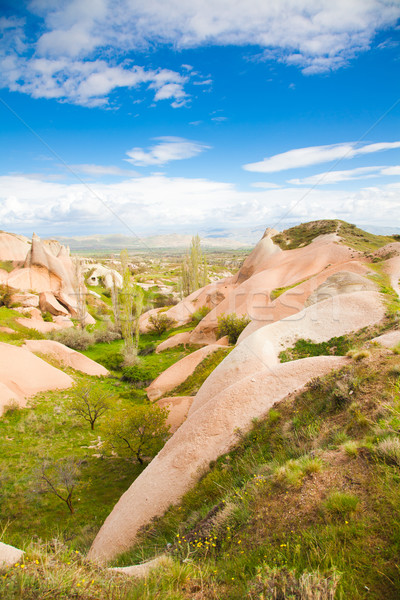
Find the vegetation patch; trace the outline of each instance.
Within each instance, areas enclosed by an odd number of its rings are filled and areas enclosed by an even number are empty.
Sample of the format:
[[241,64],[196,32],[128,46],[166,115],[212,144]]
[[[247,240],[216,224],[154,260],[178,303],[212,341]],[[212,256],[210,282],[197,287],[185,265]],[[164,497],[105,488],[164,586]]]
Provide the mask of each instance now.
[[168,396],[194,396],[211,373],[222,361],[230,352],[233,348],[220,348],[210,354],[196,367],[194,371],[185,381],[175,388],[172,392],[168,392]]

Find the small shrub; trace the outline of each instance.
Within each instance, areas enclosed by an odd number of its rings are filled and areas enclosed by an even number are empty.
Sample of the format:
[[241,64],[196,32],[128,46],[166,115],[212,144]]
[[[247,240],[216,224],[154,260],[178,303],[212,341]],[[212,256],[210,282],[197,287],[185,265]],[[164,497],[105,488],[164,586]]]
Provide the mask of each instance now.
[[148,344],[141,349],[138,354],[140,356],[147,356],[154,353],[156,349],[156,345],[154,344]]
[[89,346],[94,344],[94,336],[85,329],[68,328],[68,329],[59,330],[59,331],[50,332],[48,338],[57,341],[75,350],[86,350]]
[[320,472],[322,468],[322,464],[319,459],[307,456],[303,456],[298,459],[290,459],[283,465],[276,468],[273,477],[276,483],[297,487],[301,485],[304,477],[312,473]]
[[381,441],[380,441],[376,448],[376,453],[378,457],[389,463],[395,464],[400,467],[400,442],[399,438],[395,437],[389,437]]
[[389,375],[396,378],[400,377],[400,366],[397,366],[397,365],[393,367],[389,370]]
[[0,287],[0,307],[4,306],[7,308],[11,308],[12,302],[11,297],[12,299],[12,293],[9,287],[6,285],[1,284]]
[[353,457],[357,456],[358,452],[358,445],[357,441],[353,440],[350,440],[345,443],[344,443],[342,447],[345,452],[348,456]]
[[49,311],[44,311],[46,312],[42,313],[42,317],[45,322],[53,322],[53,317]]
[[104,328],[98,329],[93,332],[94,339],[95,343],[110,343],[118,339],[121,339],[121,333],[119,329],[113,324],[109,324]]
[[113,351],[104,355],[101,359],[97,359],[101,364],[109,370],[113,371],[117,371],[121,369],[122,364],[124,361],[124,356],[121,352],[117,351]]
[[122,379],[136,384],[143,385],[149,384],[157,375],[152,367],[142,365],[138,363],[130,366],[124,366],[122,369]]
[[150,316],[149,319],[150,329],[155,332],[159,335],[163,334],[166,331],[172,328],[176,323],[176,321],[168,317],[166,314],[159,313]]
[[340,516],[344,517],[357,510],[360,501],[358,497],[350,493],[337,491],[333,491],[327,498],[322,505],[322,509],[325,514],[329,516],[336,517]]
[[246,316],[239,317],[234,313],[226,315],[224,314],[218,317],[218,321],[217,338],[228,336],[229,344],[236,344],[238,338],[247,325],[250,323],[250,319]]
[[198,308],[192,315],[192,321],[197,325],[211,310],[208,306],[204,305],[204,306]]
[[392,349],[393,353],[397,355],[399,355],[400,353],[400,343],[398,344],[393,348]]
[[370,352],[367,350],[360,350],[352,349],[347,352],[347,356],[351,357],[354,360],[358,362],[365,358],[367,358],[371,356]]
[[295,571],[291,571],[286,568],[274,568],[264,564],[257,569],[257,575],[250,587],[248,596],[249,600],[257,600],[261,599],[280,600],[288,599],[299,600],[333,600],[336,595],[336,591],[340,580],[340,575],[334,572],[324,576],[317,571],[313,572],[308,572],[304,571],[301,575],[297,575]]

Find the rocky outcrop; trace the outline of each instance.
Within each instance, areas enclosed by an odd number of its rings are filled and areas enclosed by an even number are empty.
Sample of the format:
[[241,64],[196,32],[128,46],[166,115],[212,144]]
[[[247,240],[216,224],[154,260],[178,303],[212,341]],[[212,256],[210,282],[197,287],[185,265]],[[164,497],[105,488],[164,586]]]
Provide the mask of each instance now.
[[72,378],[63,372],[44,361],[25,349],[5,343],[0,343],[0,384],[2,384],[0,390],[0,414],[2,413],[5,406],[10,403],[10,399],[16,402],[19,407],[25,406],[28,399],[40,392],[57,389],[66,389],[72,386],[74,382]]
[[311,378],[322,375],[345,364],[346,359],[338,357],[315,357],[283,364],[271,369],[265,369],[247,377],[219,394],[212,394],[203,410],[199,410],[184,422],[160,452],[123,495],[103,525],[90,550],[88,558],[97,562],[106,562],[131,547],[140,528],[146,525],[151,519],[164,513],[169,506],[178,502],[208,468],[210,462],[229,450],[237,440],[235,432],[239,427],[243,432],[250,427],[254,418],[264,416],[273,405],[295,390],[301,389]]
[[25,261],[27,255],[30,250],[31,245],[29,239],[24,236],[0,231],[0,261],[22,262]]
[[191,332],[187,332],[179,333],[172,336],[168,338],[159,344],[156,349],[156,353],[159,353],[168,349],[175,347],[179,345],[184,345],[188,344]]
[[160,398],[165,394],[184,382],[194,371],[197,366],[211,353],[220,348],[217,344],[213,344],[200,349],[192,353],[175,363],[158,376],[147,388],[146,390],[149,400],[154,401]]
[[300,338],[321,342],[378,322],[384,317],[385,309],[379,293],[374,291],[359,291],[353,293],[341,294],[314,304],[295,315],[263,327],[245,339],[220,363],[203,384],[193,401],[187,417],[161,451],[121,498],[104,524],[94,542],[89,555],[94,561],[105,561],[126,550],[133,543],[140,528],[179,500],[208,467],[209,462],[229,450],[235,442],[235,429],[245,431],[249,429],[254,418],[263,417],[273,405],[291,393],[302,388],[311,378],[322,375],[347,364],[348,359],[343,357],[323,356],[298,360],[280,365],[278,355],[281,350],[292,345]]
[[12,567],[17,563],[22,561],[24,555],[23,551],[12,546],[6,544],[0,541],[0,569],[6,567]]
[[68,310],[62,305],[58,302],[54,295],[50,292],[42,292],[39,297],[39,307],[42,312],[48,312],[55,316],[68,316],[69,314]]
[[162,408],[166,408],[169,412],[169,414],[166,423],[169,427],[171,433],[174,433],[186,419],[194,398],[193,396],[176,396],[174,397],[166,397],[156,401],[156,404]]
[[376,284],[370,280],[356,273],[343,270],[335,274],[328,277],[308,298],[305,303],[305,307],[340,294],[350,293],[360,291],[376,290],[377,288]]
[[86,356],[58,342],[49,340],[26,340],[23,348],[33,353],[41,354],[49,356],[59,362],[62,366],[71,368],[93,376],[105,376],[109,375],[108,370],[104,367]]

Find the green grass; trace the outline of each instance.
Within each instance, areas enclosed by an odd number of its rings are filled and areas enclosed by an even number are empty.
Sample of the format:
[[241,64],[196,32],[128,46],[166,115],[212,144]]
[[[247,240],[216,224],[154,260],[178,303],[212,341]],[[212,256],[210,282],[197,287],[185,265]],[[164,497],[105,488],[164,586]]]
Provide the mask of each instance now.
[[4,261],[1,261],[0,259],[0,269],[7,271],[9,274],[14,268],[13,261],[8,260]]
[[271,292],[270,297],[271,302],[287,291],[296,287],[302,283],[307,280],[302,280],[294,284],[284,287],[275,288],[275,289]]
[[17,311],[2,306],[0,309],[0,326],[7,327],[13,329],[14,333],[11,334],[0,331],[0,341],[12,344],[21,345],[25,339],[43,339],[45,336],[36,330],[25,327],[17,322],[17,320],[25,316]]
[[367,253],[372,252],[387,244],[396,241],[392,236],[381,236],[372,234],[364,231],[351,224],[341,220],[319,220],[301,224],[283,231],[273,237],[273,241],[285,250],[290,250],[306,246],[312,242],[315,238],[321,235],[337,232],[342,239],[343,243],[356,250]]
[[298,225],[283,231],[273,237],[273,242],[279,245],[282,249],[287,250],[295,249],[301,247],[306,246],[312,242],[318,236],[330,233],[334,233],[337,229],[338,225],[338,221],[334,220],[320,220]]
[[[131,387],[117,380],[105,379],[101,382],[110,395],[118,397],[112,408],[97,424],[92,433],[88,424],[74,415],[68,408],[71,391],[55,392],[37,395],[30,408],[9,411],[0,421],[0,504],[3,526],[7,523],[7,538],[9,542],[18,546],[35,537],[50,539],[54,536],[69,540],[75,548],[87,548],[87,544],[93,537],[104,519],[120,496],[142,470],[140,466],[115,458],[101,458],[101,449],[96,448],[101,431],[101,425],[108,416],[142,399],[137,399],[131,392]],[[52,495],[41,493],[37,473],[44,459],[57,459],[68,456],[83,460],[82,479],[76,491],[75,499],[76,513],[70,516],[66,505]],[[91,381],[90,377],[71,372],[75,380]]]
[[197,393],[201,386],[211,373],[230,352],[233,348],[221,348],[210,354],[198,365],[193,373],[181,384],[175,388],[172,392],[168,392],[168,396],[193,396]]

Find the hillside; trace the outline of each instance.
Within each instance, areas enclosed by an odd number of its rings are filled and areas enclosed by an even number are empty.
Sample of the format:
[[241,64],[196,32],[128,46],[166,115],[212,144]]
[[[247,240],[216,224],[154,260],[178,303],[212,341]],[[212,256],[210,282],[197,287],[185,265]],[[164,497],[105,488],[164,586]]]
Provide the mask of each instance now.
[[[2,542],[25,550],[0,575],[0,597],[10,599],[77,598],[83,600],[153,598],[172,600],[290,598],[305,600],[398,598],[400,594],[399,555],[400,377],[400,244],[396,238],[370,234],[342,221],[315,221],[282,232],[268,230],[234,275],[208,284],[172,306],[153,308],[143,314],[137,367],[122,367],[123,342],[108,324],[112,316],[111,300],[100,285],[96,288],[103,304],[87,305],[95,323],[71,334],[55,331],[58,343],[21,324],[21,307],[0,307],[0,350],[11,362],[0,371],[0,399],[19,383],[20,407],[6,399],[0,425],[0,495]],[[160,453],[141,464],[109,451],[104,443],[108,423],[135,405],[149,409],[156,405],[168,408],[170,433]],[[68,457],[79,460],[80,476],[73,498],[73,513],[39,485],[41,463]],[[77,384],[90,386],[112,399],[107,418],[101,418],[92,432],[71,409]],[[36,352],[38,387],[41,369],[53,369],[54,387],[26,390],[11,371],[13,362],[27,360],[28,352]],[[72,337],[82,341],[86,335],[87,345],[72,356],[64,345]],[[151,316],[171,318],[169,330],[154,332]],[[13,260],[6,280],[16,281],[14,270],[28,268]],[[53,293],[62,299],[60,288],[53,285]]]

